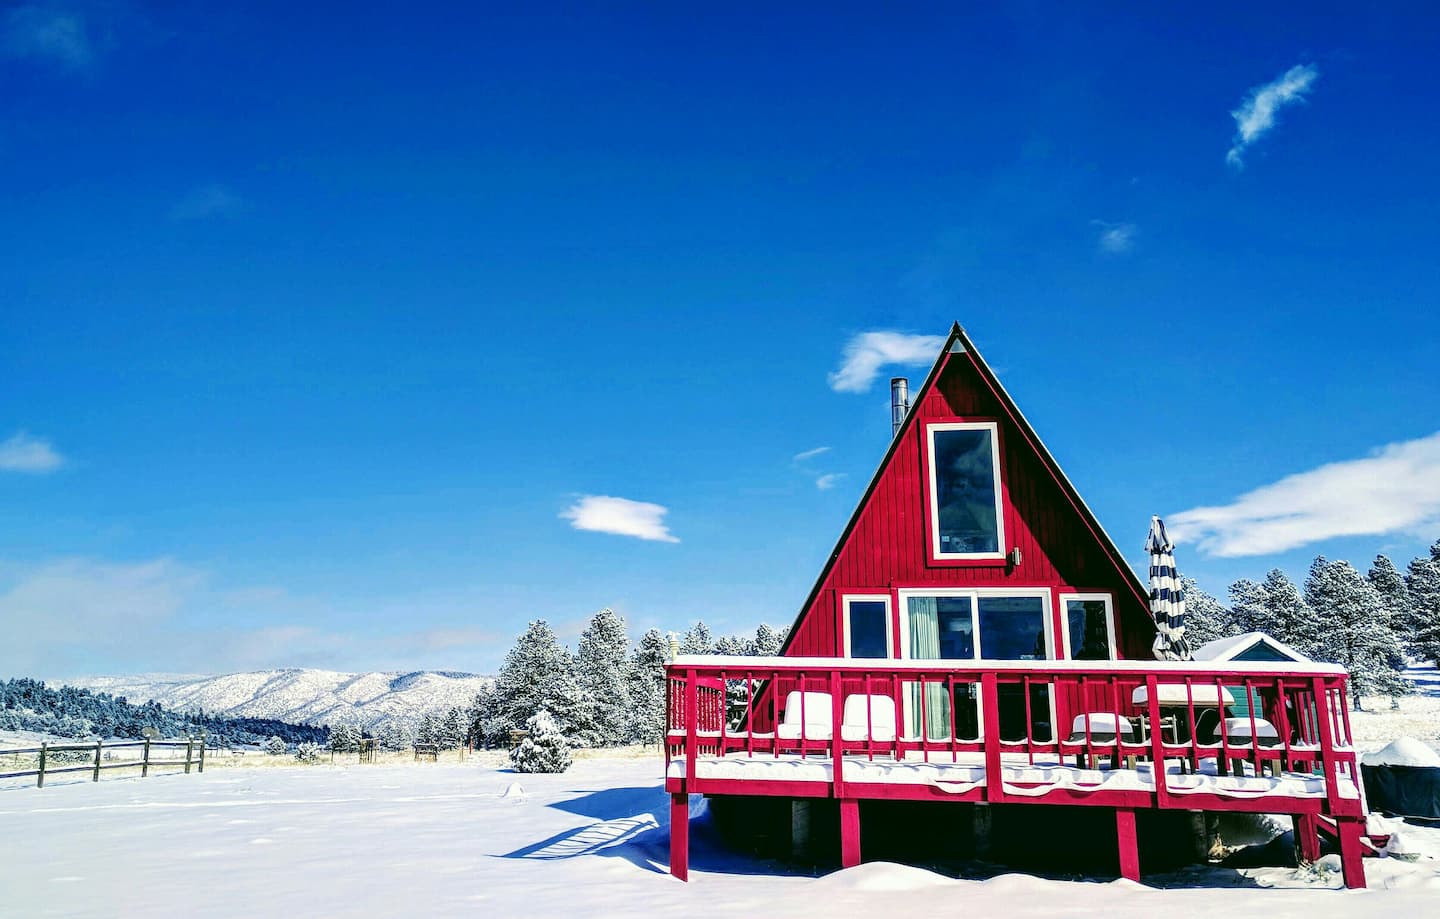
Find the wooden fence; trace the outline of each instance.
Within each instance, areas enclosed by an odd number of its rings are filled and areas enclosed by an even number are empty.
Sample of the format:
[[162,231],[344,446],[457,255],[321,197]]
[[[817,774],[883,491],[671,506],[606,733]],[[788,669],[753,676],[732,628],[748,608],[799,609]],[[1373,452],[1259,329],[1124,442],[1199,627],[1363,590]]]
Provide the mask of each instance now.
[[[0,749],[0,759],[11,756],[37,755],[36,768],[0,772],[0,780],[36,776],[36,787],[43,787],[47,776],[88,772],[94,782],[99,782],[103,770],[140,769],[141,777],[147,777],[152,769],[179,767],[187,775],[194,769],[203,774],[206,748],[204,740],[145,740],[135,741],[99,741],[84,743],[43,743],[36,747]],[[105,754],[112,751],[138,748],[141,752],[140,758],[106,761]],[[156,756],[151,754],[160,751],[177,751],[184,748],[183,760],[178,755]],[[71,755],[76,753],[93,754],[80,757]]]

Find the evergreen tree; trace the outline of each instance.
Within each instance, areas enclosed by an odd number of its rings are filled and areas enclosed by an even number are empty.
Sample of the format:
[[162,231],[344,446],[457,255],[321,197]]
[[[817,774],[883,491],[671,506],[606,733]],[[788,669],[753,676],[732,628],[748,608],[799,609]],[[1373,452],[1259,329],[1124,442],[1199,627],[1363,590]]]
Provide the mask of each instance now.
[[332,726],[329,745],[329,749],[334,752],[343,753],[357,752],[362,731],[355,724],[341,721]]
[[1241,579],[1234,582],[1229,589],[1231,601],[1231,623],[1237,634],[1259,631],[1268,631],[1268,614],[1266,608],[1267,591],[1263,585],[1250,579]]
[[701,655],[714,653],[714,640],[708,627],[701,621],[697,621],[684,635],[681,641],[680,653],[688,655]]
[[1413,629],[1411,603],[1403,577],[1388,558],[1382,554],[1377,556],[1367,575],[1367,579],[1377,592],[1385,609],[1386,621],[1396,640],[1396,655],[1390,669],[1402,674],[1406,665],[1403,649]]
[[1440,564],[1433,560],[1421,557],[1412,560],[1407,569],[1406,585],[1411,611],[1408,621],[1406,645],[1412,655],[1421,660],[1434,662],[1440,668]]
[[1316,645],[1310,654],[1318,660],[1341,664],[1349,673],[1353,709],[1361,710],[1362,695],[1382,693],[1394,696],[1402,694],[1407,690],[1402,674],[1394,668],[1399,656],[1398,644],[1389,624],[1384,601],[1374,587],[1347,561],[1329,562],[1321,555],[1315,559],[1305,585],[1305,599],[1316,618]]
[[629,743],[658,744],[664,736],[666,707],[666,683],[664,667],[668,652],[668,643],[659,629],[650,629],[644,634],[632,653],[626,675],[628,696],[631,702],[630,717],[627,724],[626,737]]
[[262,748],[265,753],[272,755],[280,755],[286,752],[287,745],[283,738],[277,736],[273,736],[264,743]]
[[571,675],[572,657],[559,642],[553,630],[544,620],[534,620],[519,638],[508,654],[496,679],[492,718],[503,731],[521,728],[529,718],[542,709],[552,712],[564,730],[584,719],[577,710],[580,698]]
[[429,712],[424,712],[420,718],[415,735],[415,742],[422,744],[433,744],[438,742],[437,722],[435,716]]
[[389,751],[402,751],[411,749],[415,741],[414,733],[411,727],[399,721],[392,721],[378,732],[377,741],[380,748]]
[[443,749],[457,749],[466,743],[468,732],[468,721],[465,713],[458,707],[452,707],[438,724],[438,742]]
[[631,702],[626,677],[629,644],[624,619],[609,608],[603,608],[594,614],[582,635],[575,659],[575,677],[579,693],[590,702],[584,709],[589,715],[574,736],[587,746],[611,746],[624,742],[627,723],[631,714]]
[[1187,576],[1181,576],[1181,584],[1186,600],[1185,628],[1187,639],[1193,650],[1213,640],[1237,634],[1231,611],[1216,598],[1201,589],[1193,579]]
[[782,647],[781,634],[765,623],[761,623],[757,628],[754,640],[754,654],[758,656],[778,656]]
[[1271,569],[1263,583],[1264,597],[1263,603],[1267,626],[1260,629],[1307,655],[1314,657],[1321,644],[1316,614],[1298,588],[1280,569]]
[[566,737],[548,711],[541,709],[526,721],[525,726],[528,735],[511,753],[512,764],[516,771],[524,773],[563,773],[571,764],[571,755]]

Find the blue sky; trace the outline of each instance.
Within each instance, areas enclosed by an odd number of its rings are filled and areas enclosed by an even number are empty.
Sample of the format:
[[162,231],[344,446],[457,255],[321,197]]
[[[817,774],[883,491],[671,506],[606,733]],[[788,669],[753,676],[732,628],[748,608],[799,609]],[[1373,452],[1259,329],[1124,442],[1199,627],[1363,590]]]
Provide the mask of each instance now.
[[[886,379],[934,356],[913,339],[964,324],[1112,535],[1138,564],[1150,513],[1167,514],[1187,536],[1178,560],[1213,591],[1277,565],[1299,576],[1317,551],[1364,562],[1381,549],[1406,560],[1440,535],[1438,126],[1432,54],[1440,16],[1425,7],[1317,12],[1317,6],[1074,13],[1043,4],[965,10],[733,7],[701,13],[659,7],[407,8],[403,14],[335,5],[248,4],[240,11],[101,1],[0,7],[0,614],[0,672],[49,675],[302,666],[492,670],[527,618],[547,617],[571,637],[591,610],[610,604],[640,627],[677,628],[699,616],[723,632],[791,620],[888,439]],[[874,386],[844,371],[847,343],[881,342]]]

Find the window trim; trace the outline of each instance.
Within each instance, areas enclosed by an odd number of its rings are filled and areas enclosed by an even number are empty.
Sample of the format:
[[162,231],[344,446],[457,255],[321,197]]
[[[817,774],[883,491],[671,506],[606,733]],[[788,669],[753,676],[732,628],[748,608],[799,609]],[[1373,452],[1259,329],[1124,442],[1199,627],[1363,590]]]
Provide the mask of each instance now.
[[1070,600],[1086,601],[1099,600],[1104,601],[1106,618],[1109,661],[1118,660],[1116,625],[1113,595],[1107,592],[1095,592],[1070,592],[1060,593],[1057,597],[1062,628],[1062,641],[1065,660],[1072,660],[1073,650],[1071,646],[1068,609],[1067,604]]
[[[1003,481],[1001,471],[1000,427],[995,421],[929,422],[925,427],[925,480],[928,487],[926,498],[930,559],[937,562],[968,561],[1004,561],[1008,553],[1005,530]],[[993,484],[996,519],[997,551],[980,553],[945,553],[940,551],[940,531],[938,515],[938,485],[935,461],[935,432],[987,429],[991,434]]]
[[848,660],[879,660],[875,658],[853,658],[851,648],[851,632],[850,607],[853,601],[868,602],[884,602],[886,614],[886,625],[885,632],[886,652],[885,659],[895,659],[894,634],[894,608],[891,595],[887,593],[846,593],[841,598],[842,643],[843,657]]

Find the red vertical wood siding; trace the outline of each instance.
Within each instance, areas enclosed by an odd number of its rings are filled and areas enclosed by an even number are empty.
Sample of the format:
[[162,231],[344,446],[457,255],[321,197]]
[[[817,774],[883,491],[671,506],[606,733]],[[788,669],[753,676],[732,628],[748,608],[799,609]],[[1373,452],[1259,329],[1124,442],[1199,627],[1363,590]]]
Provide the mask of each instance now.
[[[948,354],[934,386],[924,394],[900,435],[900,440],[809,608],[802,613],[786,651],[789,656],[837,656],[843,654],[843,636],[839,629],[841,596],[851,593],[886,593],[897,587],[1050,588],[1054,602],[1056,656],[1062,651],[1063,610],[1059,608],[1059,594],[1069,592],[1110,593],[1114,606],[1119,657],[1148,659],[1154,631],[1149,611],[1095,534],[975,366],[969,353]],[[930,560],[924,438],[926,424],[947,421],[991,421],[998,423],[1006,551],[1019,547],[1023,561],[1012,568],[1003,564],[936,564]]]

